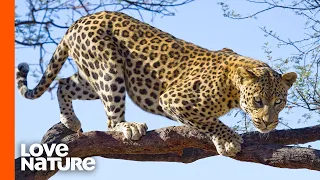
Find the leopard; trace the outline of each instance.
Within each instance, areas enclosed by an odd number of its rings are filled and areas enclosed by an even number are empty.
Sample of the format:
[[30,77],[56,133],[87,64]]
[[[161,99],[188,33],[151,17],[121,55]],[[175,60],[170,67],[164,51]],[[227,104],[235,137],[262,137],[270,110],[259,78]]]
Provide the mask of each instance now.
[[[93,100],[100,99],[103,104],[107,119],[107,126],[109,131],[118,131],[123,133],[125,139],[136,141],[146,134],[148,128],[146,123],[129,122],[125,120],[125,104],[126,94],[138,106],[145,111],[177,121],[210,137],[217,151],[220,155],[232,157],[242,150],[243,139],[240,134],[220,120],[225,114],[236,108],[241,109],[250,116],[251,120],[258,131],[266,134],[277,127],[279,114],[286,106],[289,89],[294,85],[298,75],[294,72],[280,74],[274,70],[266,63],[256,59],[241,55],[228,48],[224,48],[216,51],[207,49],[181,39],[121,12],[104,11],[81,17],[69,27],[55,50],[47,67],[38,83],[33,89],[29,89],[27,83],[27,77],[29,70],[29,63],[21,63],[17,66],[16,77],[18,89],[21,95],[28,99],[36,99],[48,90],[53,81],[58,80],[57,97],[60,109],[60,121],[70,130],[81,135],[81,121],[76,117],[72,104],[72,100]],[[70,56],[77,66],[77,72],[68,78],[56,78],[63,65]]]

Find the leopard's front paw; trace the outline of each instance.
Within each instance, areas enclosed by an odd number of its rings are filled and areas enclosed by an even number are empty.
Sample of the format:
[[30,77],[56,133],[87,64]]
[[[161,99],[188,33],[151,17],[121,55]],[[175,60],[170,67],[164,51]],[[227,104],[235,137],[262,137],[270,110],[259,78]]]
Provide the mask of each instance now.
[[148,128],[146,124],[147,123],[143,123],[127,122],[120,122],[122,123],[118,123],[114,128],[108,130],[113,131],[119,131],[123,133],[126,139],[133,140],[139,140],[141,136],[146,135],[146,132]]
[[212,140],[216,148],[217,152],[221,155],[231,157],[229,156],[234,156],[239,152],[241,151],[241,143],[243,143],[243,139],[242,138],[238,133],[234,132],[230,134],[225,136],[226,137],[218,136],[214,136],[213,135]]

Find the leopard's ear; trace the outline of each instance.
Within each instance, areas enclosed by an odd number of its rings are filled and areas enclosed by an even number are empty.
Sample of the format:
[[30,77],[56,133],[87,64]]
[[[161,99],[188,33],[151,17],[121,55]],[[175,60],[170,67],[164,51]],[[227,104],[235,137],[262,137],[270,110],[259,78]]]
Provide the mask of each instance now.
[[236,72],[238,75],[240,79],[240,83],[243,85],[248,84],[255,80],[256,80],[257,76],[252,72],[248,70],[247,69],[242,67],[238,67]]
[[290,73],[286,73],[282,75],[282,80],[288,87],[289,88],[291,87],[296,80],[297,78],[297,74],[294,72],[288,72]]

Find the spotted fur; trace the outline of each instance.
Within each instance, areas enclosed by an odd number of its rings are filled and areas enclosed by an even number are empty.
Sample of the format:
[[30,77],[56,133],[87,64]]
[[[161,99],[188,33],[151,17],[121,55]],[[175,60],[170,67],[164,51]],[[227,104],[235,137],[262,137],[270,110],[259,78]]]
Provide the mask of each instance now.
[[234,156],[241,148],[242,138],[230,128],[220,121],[219,117],[227,113],[230,109],[240,107],[251,116],[256,127],[262,132],[267,132],[275,128],[278,123],[278,114],[284,107],[286,103],[287,91],[295,81],[296,73],[289,73],[281,75],[271,69],[266,63],[250,58],[242,56],[227,48],[217,51],[211,51],[182,40],[120,12],[99,12],[79,19],[70,27],[56,49],[48,66],[38,85],[33,89],[28,89],[27,82],[28,65],[24,63],[18,66],[17,77],[18,88],[21,94],[28,99],[34,99],[40,97],[47,89],[56,77],[67,57],[71,56],[77,65],[79,72],[68,78],[60,79],[57,94],[60,107],[61,122],[73,131],[80,131],[81,123],[75,115],[72,106],[72,100],[79,99],[86,100],[101,99],[108,118],[108,130],[124,132],[126,138],[136,140],[146,133],[147,127],[145,123],[131,123],[125,121],[125,96],[127,92],[132,101],[147,112],[164,116],[200,130],[211,137],[219,153],[228,156]]

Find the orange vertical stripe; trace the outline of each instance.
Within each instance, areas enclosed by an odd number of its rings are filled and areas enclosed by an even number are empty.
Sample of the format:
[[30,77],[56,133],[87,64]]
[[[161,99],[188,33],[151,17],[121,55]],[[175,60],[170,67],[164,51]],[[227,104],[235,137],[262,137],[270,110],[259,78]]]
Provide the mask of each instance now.
[[0,162],[1,179],[14,179],[14,86],[14,30],[14,1],[2,1],[0,15],[1,19],[0,24],[0,36],[1,40],[0,45],[1,54],[0,67],[1,67],[0,74],[0,80],[1,86],[0,91],[1,99],[0,104],[1,108],[1,119],[0,134],[1,141],[0,154],[1,164]]

